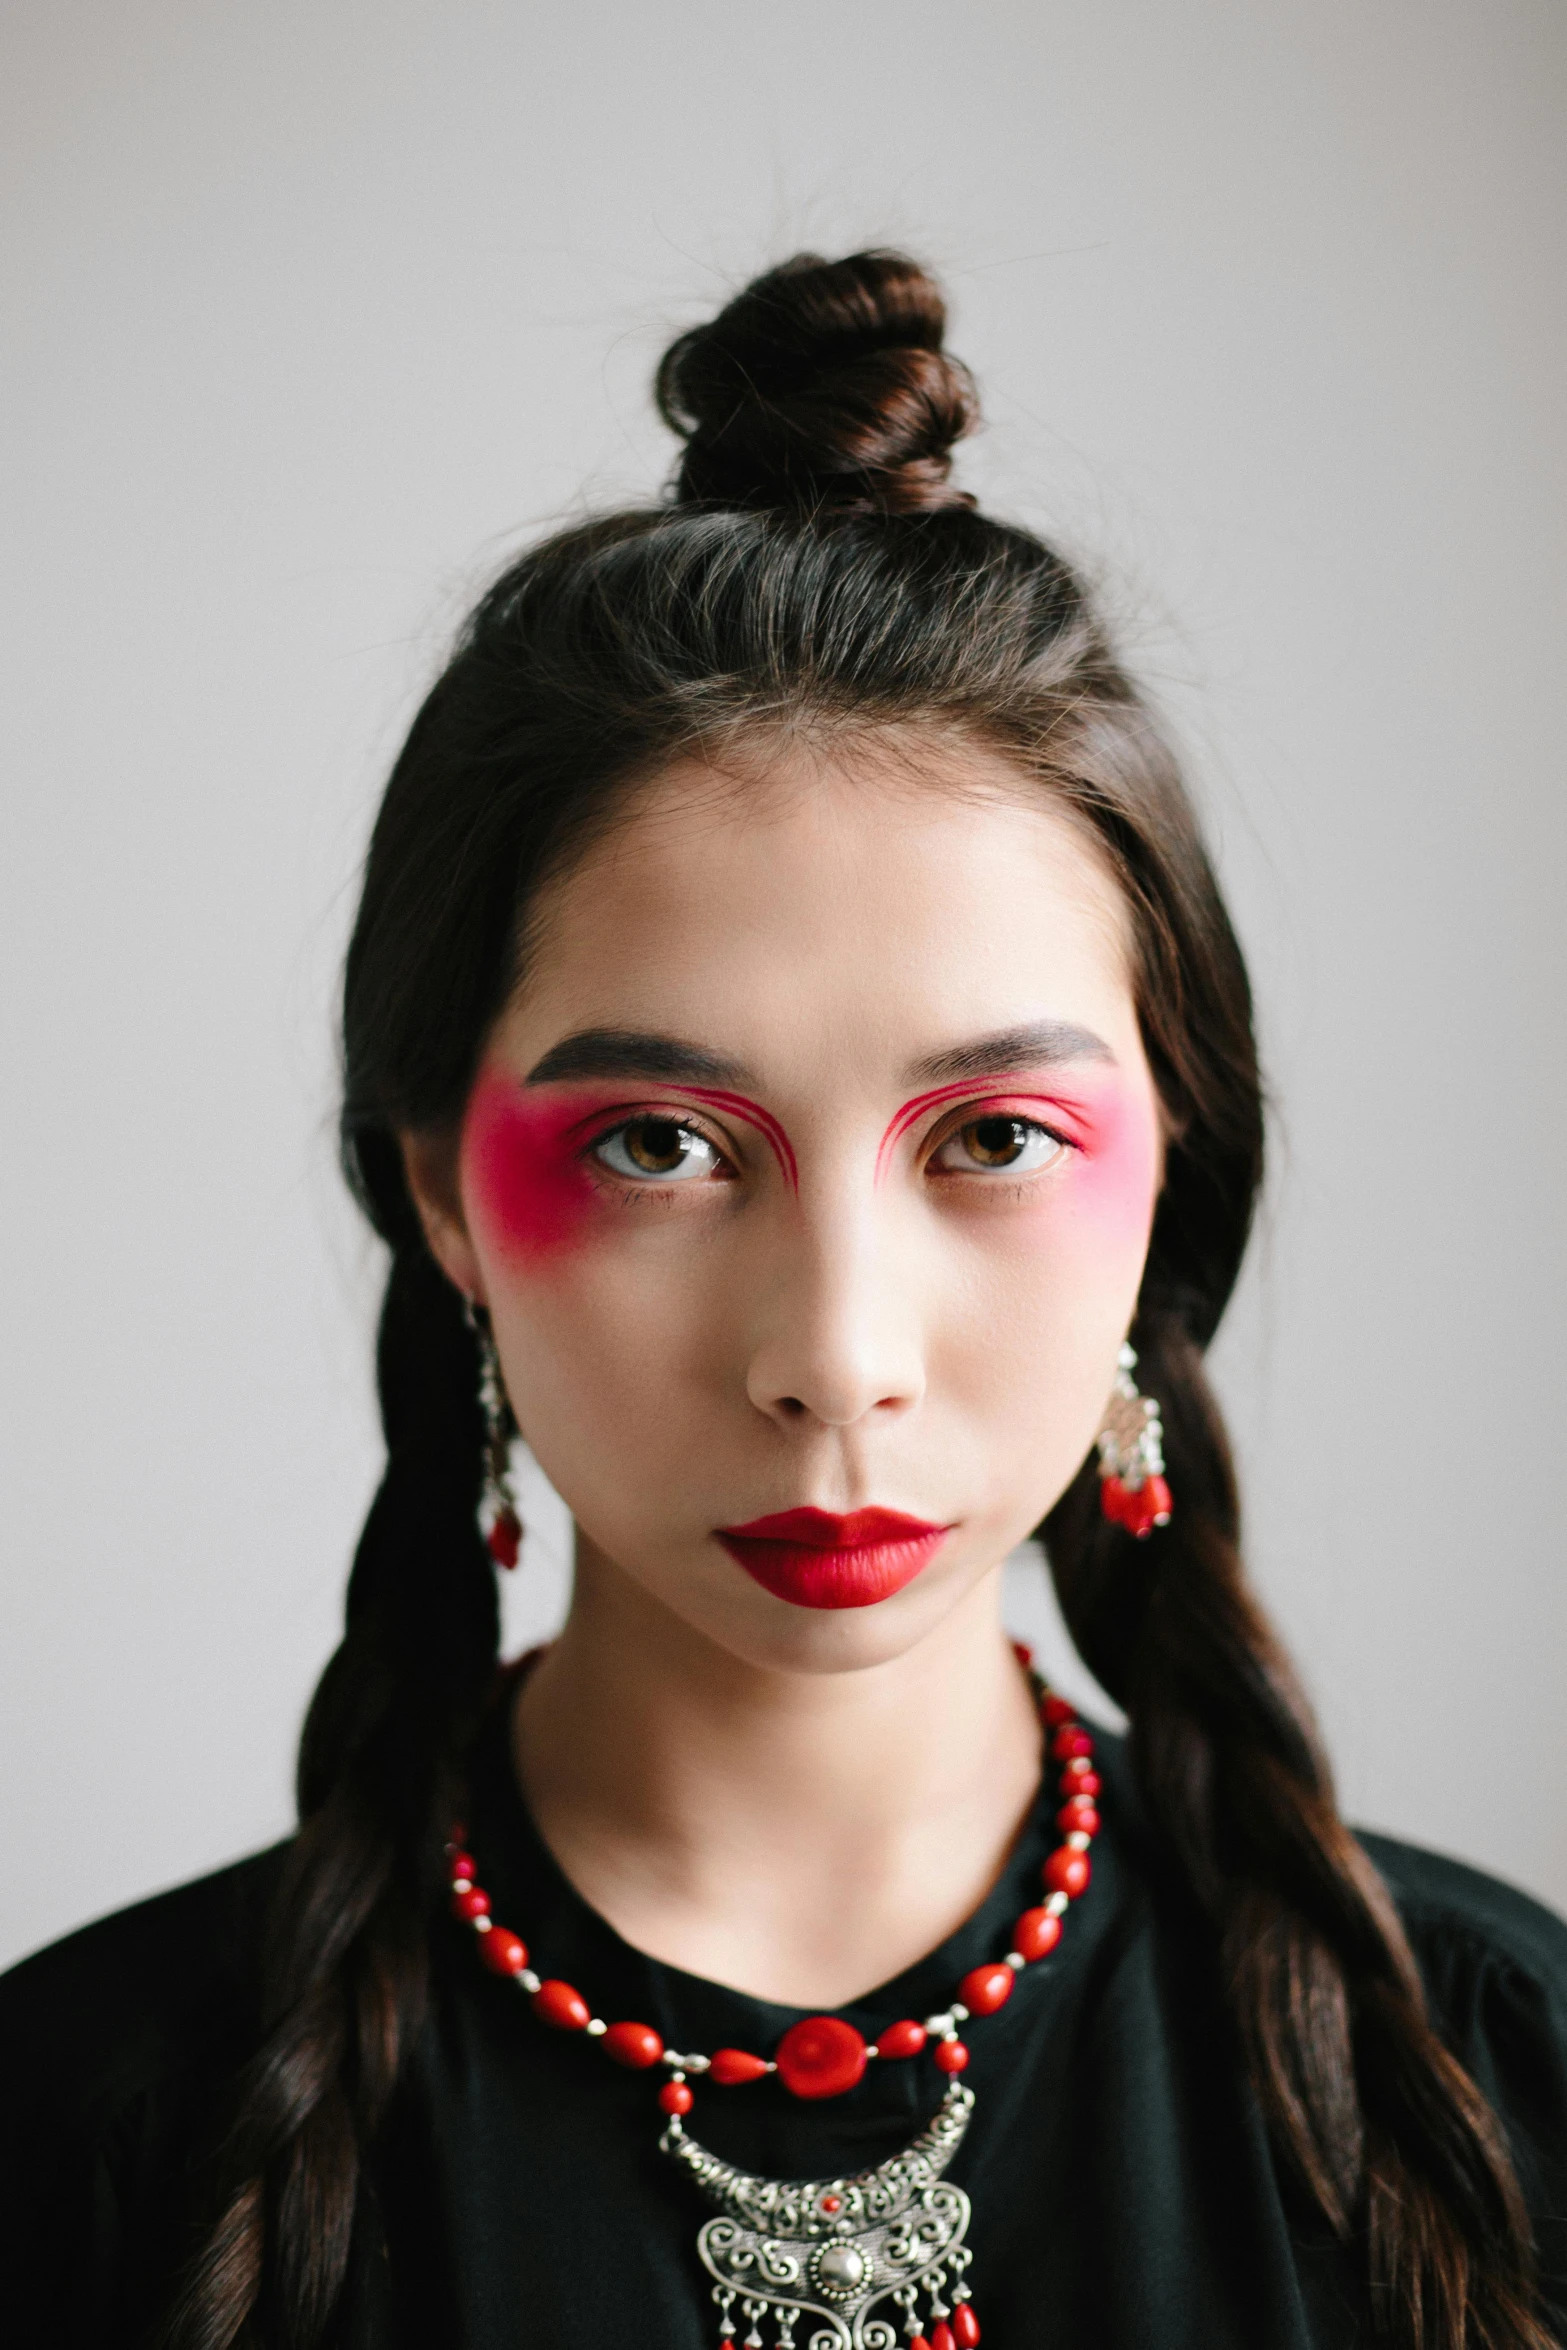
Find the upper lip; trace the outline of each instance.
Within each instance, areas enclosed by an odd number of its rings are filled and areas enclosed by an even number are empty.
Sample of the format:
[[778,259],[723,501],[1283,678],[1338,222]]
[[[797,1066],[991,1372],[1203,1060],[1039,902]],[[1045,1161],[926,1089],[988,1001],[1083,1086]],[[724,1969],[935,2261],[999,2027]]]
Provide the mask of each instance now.
[[868,1547],[915,1540],[948,1530],[942,1523],[925,1521],[897,1511],[870,1506],[841,1515],[806,1505],[717,1530],[722,1534],[749,1540],[774,1541],[825,1550]]

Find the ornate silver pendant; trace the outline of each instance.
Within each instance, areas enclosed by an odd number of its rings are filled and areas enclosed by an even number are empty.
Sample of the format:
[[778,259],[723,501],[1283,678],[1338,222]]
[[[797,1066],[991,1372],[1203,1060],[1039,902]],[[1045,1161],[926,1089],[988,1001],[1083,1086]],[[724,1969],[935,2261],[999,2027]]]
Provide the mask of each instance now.
[[[781,2182],[737,2169],[704,2148],[672,2118],[660,2148],[683,2165],[719,2214],[703,2223],[697,2252],[713,2280],[721,2341],[727,2346],[737,2336],[736,2311],[748,2325],[743,2350],[765,2350],[764,2320],[772,2323],[777,2350],[897,2350],[899,2327],[869,2313],[889,2296],[903,2312],[902,2331],[911,2336],[941,2321],[970,2296],[963,2277],[972,2257],[964,2242],[970,2216],[968,2196],[941,2177],[965,2133],[974,2107],[973,2092],[954,2081],[932,2121],[909,2146],[874,2169],[852,2176],[805,2182]],[[794,2328],[803,2319],[814,2322],[804,2344],[796,2345]]]

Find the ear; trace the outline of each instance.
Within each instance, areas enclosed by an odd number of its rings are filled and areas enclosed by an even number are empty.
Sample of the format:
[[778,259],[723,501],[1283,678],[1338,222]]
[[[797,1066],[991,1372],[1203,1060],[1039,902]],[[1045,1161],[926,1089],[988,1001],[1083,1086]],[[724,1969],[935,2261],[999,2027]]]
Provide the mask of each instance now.
[[406,1178],[432,1257],[462,1294],[475,1304],[487,1304],[482,1276],[465,1221],[458,1178],[458,1135],[454,1132],[439,1133],[404,1131],[399,1136]]

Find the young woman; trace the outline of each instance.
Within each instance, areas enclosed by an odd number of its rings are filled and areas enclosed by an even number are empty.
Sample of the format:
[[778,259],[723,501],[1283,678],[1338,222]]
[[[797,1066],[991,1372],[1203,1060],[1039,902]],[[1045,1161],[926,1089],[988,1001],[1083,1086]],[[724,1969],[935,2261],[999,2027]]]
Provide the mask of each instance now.
[[[896,255],[779,268],[667,353],[657,390],[685,451],[668,501],[577,526],[529,552],[487,594],[412,729],[377,822],[346,976],[344,1146],[349,1177],[391,1256],[378,1359],[388,1458],[300,1754],[298,1834],[285,1846],[89,1929],[21,1967],[4,1986],[9,2341],[401,2345],[1130,2350],[1393,2343],[1420,2350],[1544,2350],[1567,2321],[1567,1929],[1527,1900],[1459,1866],[1345,1830],[1303,1701],[1242,1577],[1231,1461],[1201,1363],[1240,1265],[1262,1160],[1261,1107],[1244,968],[1169,751],[1061,559],[951,486],[949,453],[976,413],[929,278]],[[498,1671],[496,1569],[516,1556],[506,1452],[517,1427],[576,1516],[571,1615],[544,1654]],[[998,1613],[1002,1560],[1037,1527],[1081,1653],[1131,1718],[1128,1740],[1088,1732],[1011,1649]]]

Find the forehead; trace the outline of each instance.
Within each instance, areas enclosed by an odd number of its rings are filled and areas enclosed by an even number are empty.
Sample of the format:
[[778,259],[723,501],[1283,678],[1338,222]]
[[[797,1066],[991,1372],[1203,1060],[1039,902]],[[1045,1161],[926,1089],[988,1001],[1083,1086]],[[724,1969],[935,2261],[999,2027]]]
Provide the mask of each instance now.
[[759,758],[680,762],[648,781],[613,827],[535,908],[523,984],[501,1025],[518,1052],[543,1051],[575,1028],[631,1026],[711,1042],[787,1080],[812,1056],[874,1064],[1041,1017],[1077,1021],[1103,1034],[1117,1055],[1136,1045],[1125,902],[1094,839],[1050,795],[994,752],[937,742],[910,750],[871,739],[829,753],[789,747]]

